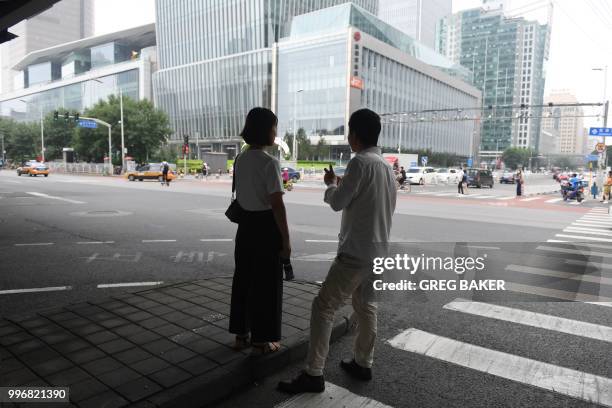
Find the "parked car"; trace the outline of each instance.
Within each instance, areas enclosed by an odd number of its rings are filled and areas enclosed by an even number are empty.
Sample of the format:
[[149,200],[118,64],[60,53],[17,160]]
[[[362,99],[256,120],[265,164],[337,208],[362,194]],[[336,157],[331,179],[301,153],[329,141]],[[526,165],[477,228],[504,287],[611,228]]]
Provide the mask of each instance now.
[[[133,181],[137,180],[141,181],[146,180],[155,180],[160,182],[163,181],[162,169],[161,168],[161,163],[150,163],[137,167],[136,170],[126,172],[126,177],[129,181]],[[176,179],[176,164],[170,164],[170,170],[168,173],[168,182]]]
[[406,174],[407,178],[406,182],[412,184],[419,184],[423,185],[427,184],[436,183],[437,180],[436,177],[435,169],[431,167],[412,167],[406,170]]
[[510,171],[502,173],[502,174],[499,179],[499,183],[502,184],[515,184],[515,176],[516,176],[514,172],[508,172]]
[[487,186],[492,189],[494,184],[494,179],[492,174],[490,170],[476,169],[472,168],[467,170],[467,187],[473,186],[479,188],[483,186]]
[[294,183],[300,180],[301,175],[300,174],[298,171],[292,168],[288,167],[284,167],[283,169],[282,167],[282,171],[287,170],[289,174],[289,179]]
[[457,169],[445,168],[439,168],[435,170],[437,181],[441,183],[458,183],[459,172]]

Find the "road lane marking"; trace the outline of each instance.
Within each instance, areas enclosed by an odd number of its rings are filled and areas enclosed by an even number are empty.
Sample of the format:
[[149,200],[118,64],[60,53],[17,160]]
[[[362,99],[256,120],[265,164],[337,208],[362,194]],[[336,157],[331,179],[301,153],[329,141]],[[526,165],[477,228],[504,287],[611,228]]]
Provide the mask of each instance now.
[[499,197],[496,199],[501,200],[510,200],[515,198],[515,196],[506,196],[504,197]]
[[585,247],[583,251],[587,252],[587,254],[583,253],[582,255],[592,255],[588,253],[591,248],[598,248],[603,249],[612,250],[612,244],[608,245],[588,242],[569,241],[565,240],[566,241],[559,241],[557,242],[568,244],[566,245],[570,245],[573,247]]
[[21,182],[9,180],[4,180],[2,181],[14,184],[22,184]]
[[612,244],[612,239],[608,238],[591,237],[587,236],[582,236],[563,234],[557,234],[554,236],[564,238],[570,238],[578,240],[578,241],[583,240],[589,240],[603,242],[611,242]]
[[38,197],[51,199],[58,200],[71,203],[74,204],[86,204],[86,202],[75,200],[68,199],[60,197],[52,196],[47,194],[34,192],[26,192],[26,194],[29,194]]
[[412,328],[401,333],[389,341],[390,345],[398,349],[422,355],[492,375],[586,401],[612,407],[612,379],[535,360],[462,342]]
[[441,193],[433,194],[433,196],[438,197],[450,196],[454,196],[458,193],[451,192],[453,193],[445,192],[447,193]]
[[321,393],[306,393],[295,396],[275,406],[274,408],[335,408],[339,407],[370,408],[393,408],[378,401],[362,396],[355,394],[344,388],[340,387],[325,381],[325,391]]
[[596,230],[584,228],[574,227],[569,227],[565,229],[564,228],[563,232],[576,233],[580,233],[593,235],[608,236],[612,237],[612,233],[607,232],[602,230]]
[[535,249],[546,251],[555,252],[566,254],[573,254],[585,256],[585,255],[592,256],[598,256],[608,258],[612,258],[612,253],[606,252],[598,252],[586,251],[574,249],[570,249],[555,247],[539,246]]
[[128,287],[149,286],[155,286],[163,284],[165,282],[159,281],[157,282],[137,282],[123,283],[103,284],[99,284],[98,283],[97,288],[113,288]]
[[574,201],[572,201],[567,204],[572,205],[578,205],[582,204],[582,202]]
[[310,240],[305,240],[305,242],[310,243],[338,243],[338,240],[316,240],[308,239]]
[[50,287],[36,288],[20,289],[4,290],[0,290],[0,295],[10,294],[29,293],[44,292],[63,291],[70,290],[72,286],[60,286],[58,287]]
[[175,239],[161,239],[157,240],[142,240],[142,243],[162,243],[173,242],[177,242],[177,240]]
[[575,320],[534,312],[513,308],[463,299],[457,299],[443,306],[446,309],[468,314],[510,322],[524,325],[593,339],[608,342],[612,342],[612,327],[606,326]]
[[567,259],[566,258],[565,263],[578,266],[591,267],[595,268],[612,270],[612,264],[607,264],[596,262],[589,261],[575,260],[571,260]]
[[602,226],[583,224],[573,224],[565,228],[578,228],[587,230],[598,231],[607,232],[605,231],[610,231],[610,228],[609,228]]
[[77,245],[91,245],[108,244],[112,244],[116,242],[114,241],[88,241],[84,242],[76,242]]
[[612,278],[601,277],[585,274],[566,272],[542,268],[532,267],[520,265],[509,265],[504,269],[511,271],[535,275],[559,278],[594,283],[602,285],[612,285]]
[[576,220],[575,223],[580,224],[587,224],[603,226],[612,227],[612,222],[606,221],[583,220],[582,220]]
[[14,244],[14,246],[18,247],[37,246],[50,246],[55,244],[53,243],[22,243],[18,244]]
[[231,242],[234,240],[231,238],[225,238],[221,239],[222,238],[218,239],[200,239],[201,242]]
[[555,203],[559,202],[563,200],[563,198],[554,198],[556,199],[551,199],[544,202],[548,203]]
[[537,200],[538,200],[542,197],[532,197],[528,198],[525,198],[519,201],[527,202]]
[[526,285],[507,281],[505,286],[508,291],[559,299],[566,301],[587,303],[592,304],[601,304],[605,306],[612,307],[612,298],[601,296],[582,293],[581,292],[567,291],[536,286]]

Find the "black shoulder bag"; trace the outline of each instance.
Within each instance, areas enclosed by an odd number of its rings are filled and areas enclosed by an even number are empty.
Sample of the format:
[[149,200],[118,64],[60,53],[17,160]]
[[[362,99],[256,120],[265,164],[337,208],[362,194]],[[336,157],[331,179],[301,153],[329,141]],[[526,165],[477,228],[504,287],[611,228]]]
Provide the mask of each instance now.
[[236,155],[233,166],[232,194],[231,202],[228,208],[225,213],[226,216],[231,222],[239,224],[244,217],[245,212],[243,208],[239,204],[237,200],[235,195],[236,185],[236,174],[235,167],[238,157]]

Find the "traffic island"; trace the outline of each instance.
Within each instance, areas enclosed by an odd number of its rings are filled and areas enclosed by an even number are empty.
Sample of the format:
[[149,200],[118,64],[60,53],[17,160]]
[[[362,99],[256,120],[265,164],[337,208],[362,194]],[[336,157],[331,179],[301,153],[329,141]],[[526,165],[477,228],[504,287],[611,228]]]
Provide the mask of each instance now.
[[[222,277],[174,284],[143,291],[118,295],[100,301],[74,304],[25,317],[0,320],[0,385],[7,387],[69,387],[70,403],[58,406],[101,407],[141,406],[146,407],[202,407],[225,398],[240,389],[305,357],[307,351],[311,302],[320,287],[304,282],[285,282],[284,293],[281,350],[263,357],[252,357],[250,349],[236,351],[231,348],[235,337],[228,332],[231,286],[231,278]],[[338,314],[332,336],[333,342],[346,333],[348,310],[346,305]]]

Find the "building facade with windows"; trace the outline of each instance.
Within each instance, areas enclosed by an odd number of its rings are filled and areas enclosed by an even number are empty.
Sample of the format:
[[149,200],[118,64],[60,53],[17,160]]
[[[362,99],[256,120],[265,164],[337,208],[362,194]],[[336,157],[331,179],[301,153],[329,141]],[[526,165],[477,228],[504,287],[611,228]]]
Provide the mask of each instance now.
[[543,103],[545,80],[545,64],[549,57],[550,24],[543,25],[535,21],[529,21],[522,18],[509,18],[504,15],[504,2],[488,1],[483,4],[484,8],[472,9],[453,14],[439,21],[436,44],[437,50],[449,58],[471,70],[474,76],[474,85],[483,92],[482,132],[480,149],[482,158],[492,160],[508,147],[516,147],[538,149],[543,110],[537,106]]
[[[365,10],[351,3],[345,4],[298,16],[293,19],[290,36],[281,40],[277,47],[278,61],[278,80],[275,95],[279,134],[292,135],[295,129],[302,129],[314,145],[322,138],[332,146],[332,158],[349,157],[347,124],[351,113],[361,108],[369,108],[383,115],[384,123],[379,146],[395,149],[429,149],[436,152],[452,153],[466,157],[475,157],[479,143],[479,127],[474,119],[466,120],[463,113],[459,115],[457,108],[475,108],[480,106],[480,92],[468,83],[470,76],[469,71],[438,54]],[[433,114],[438,110],[450,110],[446,113]]]
[[[275,43],[289,34],[293,16],[343,3],[346,0],[186,0],[179,2],[168,0],[156,0],[157,39],[160,69],[154,76],[155,99],[156,105],[168,113],[174,133],[172,143],[181,144],[184,136],[189,136],[191,143],[206,151],[226,151],[232,158],[241,140],[239,135],[247,113],[252,107],[259,106],[271,108],[274,104],[272,88],[275,79],[273,49]],[[377,10],[378,0],[353,0],[375,14]]]
[[439,20],[452,13],[452,0],[380,0],[378,16],[382,20],[391,25],[430,48],[435,48],[436,32],[436,26]]
[[30,53],[11,67],[23,80],[24,86],[20,89],[0,95],[0,115],[20,121],[37,121],[41,116],[62,108],[72,112],[80,112],[113,94],[118,94],[119,90],[126,96],[135,99],[152,99],[152,74],[157,68],[155,42],[155,24],[149,24],[122,31],[83,39],[43,49]]
[[545,99],[545,105],[554,104],[549,108],[545,108],[544,117],[542,121],[542,131],[550,132],[557,135],[556,154],[567,155],[581,155],[585,153],[585,149],[584,114],[583,108],[579,106],[554,106],[557,104],[577,104],[578,101],[575,95],[569,90],[554,90]]
[[19,23],[8,30],[18,37],[0,45],[0,94],[23,88],[23,80],[19,73],[13,70],[13,66],[28,54],[35,51],[71,41],[94,36],[94,7],[93,0],[62,0],[40,14]]

